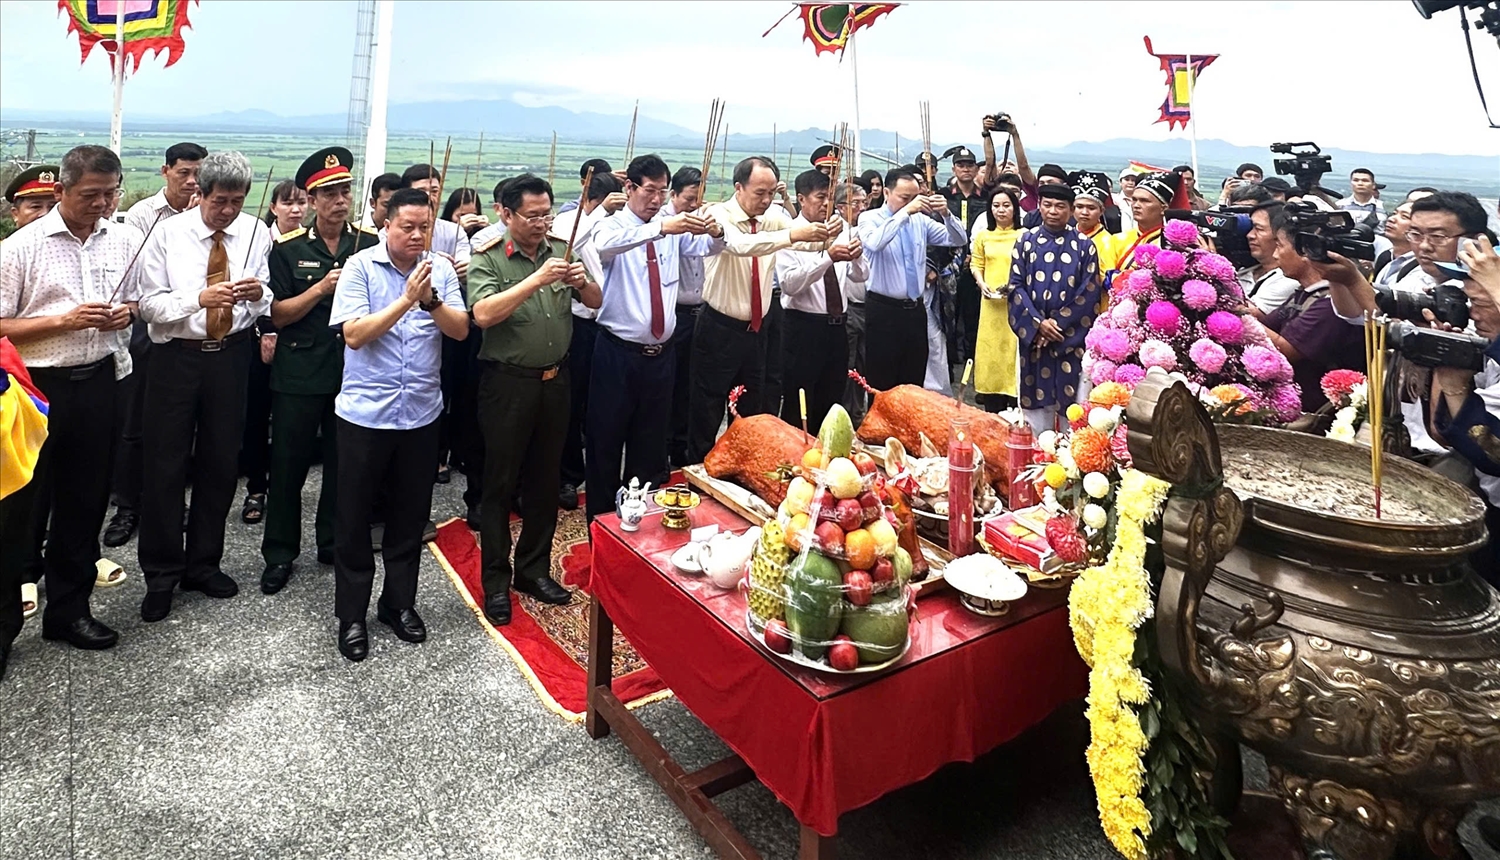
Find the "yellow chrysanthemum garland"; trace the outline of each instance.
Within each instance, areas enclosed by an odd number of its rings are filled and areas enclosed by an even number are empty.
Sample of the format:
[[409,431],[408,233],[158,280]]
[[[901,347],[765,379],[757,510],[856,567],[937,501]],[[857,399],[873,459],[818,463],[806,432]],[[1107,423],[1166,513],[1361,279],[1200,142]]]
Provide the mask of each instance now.
[[1145,840],[1151,831],[1151,816],[1142,797],[1144,778],[1143,758],[1149,745],[1136,709],[1150,699],[1149,683],[1134,664],[1136,631],[1153,613],[1150,581],[1145,565],[1147,546],[1145,529],[1159,517],[1171,484],[1133,469],[1125,469],[1115,499],[1117,520],[1115,541],[1104,564],[1084,571],[1072,585],[1069,603],[1071,626],[1079,653],[1091,667],[1087,711],[1092,736],[1086,757],[1096,791],[1101,825],[1109,841],[1127,860],[1147,860]]

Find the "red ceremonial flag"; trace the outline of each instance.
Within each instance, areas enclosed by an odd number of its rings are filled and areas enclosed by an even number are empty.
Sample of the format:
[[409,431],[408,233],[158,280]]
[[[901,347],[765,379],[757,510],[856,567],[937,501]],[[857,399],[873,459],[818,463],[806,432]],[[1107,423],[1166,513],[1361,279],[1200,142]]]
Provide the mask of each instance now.
[[897,8],[900,4],[824,4],[800,3],[791,11],[762,35],[767,35],[794,12],[798,14],[804,25],[804,39],[812,42],[817,54],[828,52],[842,52],[851,34],[859,29],[872,25],[875,20]]
[[1150,38],[1146,36],[1144,40],[1147,51],[1159,59],[1161,70],[1165,72],[1168,93],[1161,106],[1158,122],[1167,121],[1170,129],[1177,126],[1186,127],[1191,117],[1191,98],[1197,76],[1219,56],[1209,55],[1158,54],[1153,50]]
[[[179,59],[184,49],[183,28],[190,26],[187,16],[189,0],[58,0],[59,10],[67,13],[69,30],[78,34],[82,63],[96,44],[103,43],[113,63],[117,54],[116,45],[123,42],[125,56],[133,61],[132,70],[138,71],[140,62],[147,51],[158,53],[164,50],[169,54],[165,66],[170,66]],[[121,4],[124,8],[124,39],[116,32]]]

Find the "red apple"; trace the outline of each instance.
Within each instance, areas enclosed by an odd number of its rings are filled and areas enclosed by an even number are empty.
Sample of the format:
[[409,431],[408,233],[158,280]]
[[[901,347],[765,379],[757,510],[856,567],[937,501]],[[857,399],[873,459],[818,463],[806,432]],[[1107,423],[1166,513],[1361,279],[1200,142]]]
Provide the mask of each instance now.
[[875,473],[878,467],[874,459],[867,453],[861,451],[853,454],[851,460],[861,475],[869,475]]
[[815,496],[815,504],[824,511],[832,511],[836,506],[838,500],[831,491],[826,487],[819,490]]
[[764,640],[767,647],[774,652],[781,654],[787,654],[791,652],[793,643],[791,634],[785,622],[780,619],[773,619],[767,622],[764,631]]
[[834,639],[827,652],[827,661],[832,668],[841,671],[851,671],[857,668],[859,663],[859,655],[856,647],[847,635],[839,634]]
[[818,524],[815,530],[815,545],[824,552],[830,555],[842,555],[844,544],[844,532],[836,523],[825,521]]
[[881,515],[881,507],[878,497],[872,491],[865,491],[858,496],[858,500],[862,513],[862,524],[867,524]]
[[894,565],[890,558],[878,558],[875,562],[871,572],[871,576],[873,583],[879,586],[884,586],[894,581]]
[[847,532],[860,528],[863,524],[863,510],[859,501],[855,499],[847,499],[838,501],[835,511],[835,520],[843,530]]
[[856,606],[866,606],[870,603],[873,589],[871,575],[863,571],[855,570],[844,576],[845,597],[852,604]]

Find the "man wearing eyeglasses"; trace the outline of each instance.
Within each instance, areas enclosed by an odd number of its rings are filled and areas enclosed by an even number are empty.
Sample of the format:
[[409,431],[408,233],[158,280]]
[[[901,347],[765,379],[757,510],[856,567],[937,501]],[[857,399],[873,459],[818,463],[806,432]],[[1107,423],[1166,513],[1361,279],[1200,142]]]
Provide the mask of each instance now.
[[[585,307],[598,308],[602,300],[600,287],[588,279],[583,263],[568,260],[566,242],[548,236],[553,198],[550,183],[529,173],[505,182],[501,202],[507,230],[476,249],[469,272],[468,297],[473,320],[483,331],[478,409],[485,444],[484,493],[480,508],[484,613],[494,626],[507,625],[511,619],[510,586],[547,604],[568,604],[571,594],[550,578],[551,551],[559,507],[560,465],[569,417],[571,386],[568,358],[572,329],[571,302],[575,296]],[[512,495],[520,488],[522,528],[512,565],[510,525]]]

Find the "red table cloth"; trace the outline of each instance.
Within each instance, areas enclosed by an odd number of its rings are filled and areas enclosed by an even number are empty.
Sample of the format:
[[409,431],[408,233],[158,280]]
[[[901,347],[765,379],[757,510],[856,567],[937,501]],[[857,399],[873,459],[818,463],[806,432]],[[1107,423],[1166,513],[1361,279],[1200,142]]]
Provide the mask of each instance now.
[[[746,627],[743,592],[719,590],[704,578],[679,572],[669,556],[689,540],[687,532],[662,528],[660,514],[651,514],[635,533],[623,532],[615,515],[600,516],[592,525],[593,563],[589,591],[685,706],[737,753],[801,823],[826,836],[836,835],[839,815],[922,779],[951,761],[970,761],[1037,724],[1061,704],[1084,695],[1088,670],[1076,654],[1067,622],[1066,591],[1033,589],[1001,618],[981,617],[963,608],[950,589],[920,598],[909,651],[896,666],[879,674],[836,675],[809,670],[784,661],[752,639]],[[714,523],[739,533],[750,524],[717,502],[707,498],[692,514],[694,527]]]

